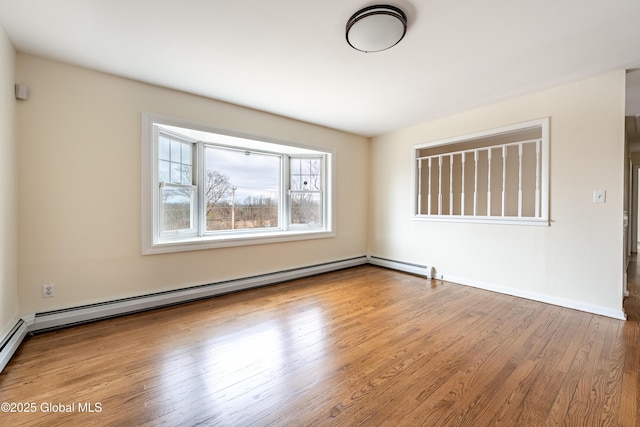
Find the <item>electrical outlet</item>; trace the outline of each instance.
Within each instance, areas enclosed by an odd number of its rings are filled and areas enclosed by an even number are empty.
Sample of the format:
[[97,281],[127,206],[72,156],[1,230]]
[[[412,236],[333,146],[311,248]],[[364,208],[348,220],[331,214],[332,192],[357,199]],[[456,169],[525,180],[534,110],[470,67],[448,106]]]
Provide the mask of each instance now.
[[42,287],[42,296],[43,298],[47,298],[54,297],[55,293],[55,289],[54,286],[56,286],[52,283],[48,284],[43,284]]

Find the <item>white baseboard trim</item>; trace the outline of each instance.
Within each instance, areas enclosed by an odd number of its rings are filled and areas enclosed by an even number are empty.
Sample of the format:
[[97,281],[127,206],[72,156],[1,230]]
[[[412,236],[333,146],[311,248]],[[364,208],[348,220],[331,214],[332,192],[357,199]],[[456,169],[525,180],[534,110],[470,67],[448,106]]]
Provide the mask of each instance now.
[[[359,257],[240,279],[221,282],[94,304],[47,312],[25,315],[0,336],[0,373],[2,371],[28,333],[49,330],[162,307],[262,286],[367,264],[388,268],[430,278],[434,277],[432,266],[414,264],[367,255]],[[623,320],[627,318],[623,310],[615,310],[605,307],[587,304],[489,284],[447,275],[447,281],[491,291]]]
[[391,260],[374,256],[367,256],[369,264],[406,272],[426,277],[427,278],[433,278],[433,267],[426,265],[421,265],[399,261]]
[[622,320],[626,320],[626,313],[622,310],[617,310],[601,306],[583,303],[578,301],[565,299],[532,292],[524,291],[477,281],[464,278],[446,275],[446,281],[490,291],[513,296],[527,299],[563,307]]
[[13,326],[4,333],[0,338],[0,373],[3,370],[26,336],[28,332],[27,323],[22,319],[18,319]]
[[186,302],[257,287],[278,283],[289,280],[367,264],[369,259],[365,256],[355,258],[288,270],[245,278],[180,289],[101,303],[42,313],[36,313],[34,321],[29,331],[44,331],[73,325],[152,309]]

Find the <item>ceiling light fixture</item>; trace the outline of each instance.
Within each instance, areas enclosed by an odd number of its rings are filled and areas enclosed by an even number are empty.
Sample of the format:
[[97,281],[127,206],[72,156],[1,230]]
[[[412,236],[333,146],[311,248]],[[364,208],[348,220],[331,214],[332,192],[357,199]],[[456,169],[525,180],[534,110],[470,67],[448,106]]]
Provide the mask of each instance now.
[[407,25],[407,19],[405,13],[400,9],[394,6],[388,5],[374,5],[363,8],[351,16],[346,25],[346,39],[350,46],[357,50],[365,52],[376,52],[385,50],[390,48],[397,44],[405,36]]

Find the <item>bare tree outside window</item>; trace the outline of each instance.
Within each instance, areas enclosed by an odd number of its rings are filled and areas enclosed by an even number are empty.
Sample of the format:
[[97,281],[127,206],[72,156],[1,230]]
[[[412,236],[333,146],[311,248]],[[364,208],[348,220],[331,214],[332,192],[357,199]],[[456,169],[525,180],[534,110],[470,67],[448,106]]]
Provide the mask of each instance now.
[[320,158],[292,158],[290,162],[290,200],[291,218],[290,220],[292,225],[309,225],[320,224],[322,221],[322,211],[321,207],[322,193],[322,184],[321,167],[322,163]]
[[213,171],[207,171],[206,176],[206,191],[205,195],[206,211],[207,230],[227,229],[230,221],[231,213],[231,208],[226,200],[233,189],[229,181],[229,177],[218,171]]
[[279,206],[280,156],[212,146],[206,146],[206,200],[207,210],[206,214],[207,222],[206,226],[208,231],[214,231],[275,228],[279,227]]

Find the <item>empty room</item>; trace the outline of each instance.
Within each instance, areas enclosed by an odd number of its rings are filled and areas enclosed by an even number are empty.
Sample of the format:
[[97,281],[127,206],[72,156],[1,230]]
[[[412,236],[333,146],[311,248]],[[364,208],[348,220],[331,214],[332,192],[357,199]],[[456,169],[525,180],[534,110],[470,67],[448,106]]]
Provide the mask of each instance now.
[[205,1],[0,0],[0,425],[186,425],[254,426],[313,425],[487,426],[640,425],[640,276],[637,270],[640,130],[640,2],[633,0],[483,2],[431,0],[297,2],[281,0]]

